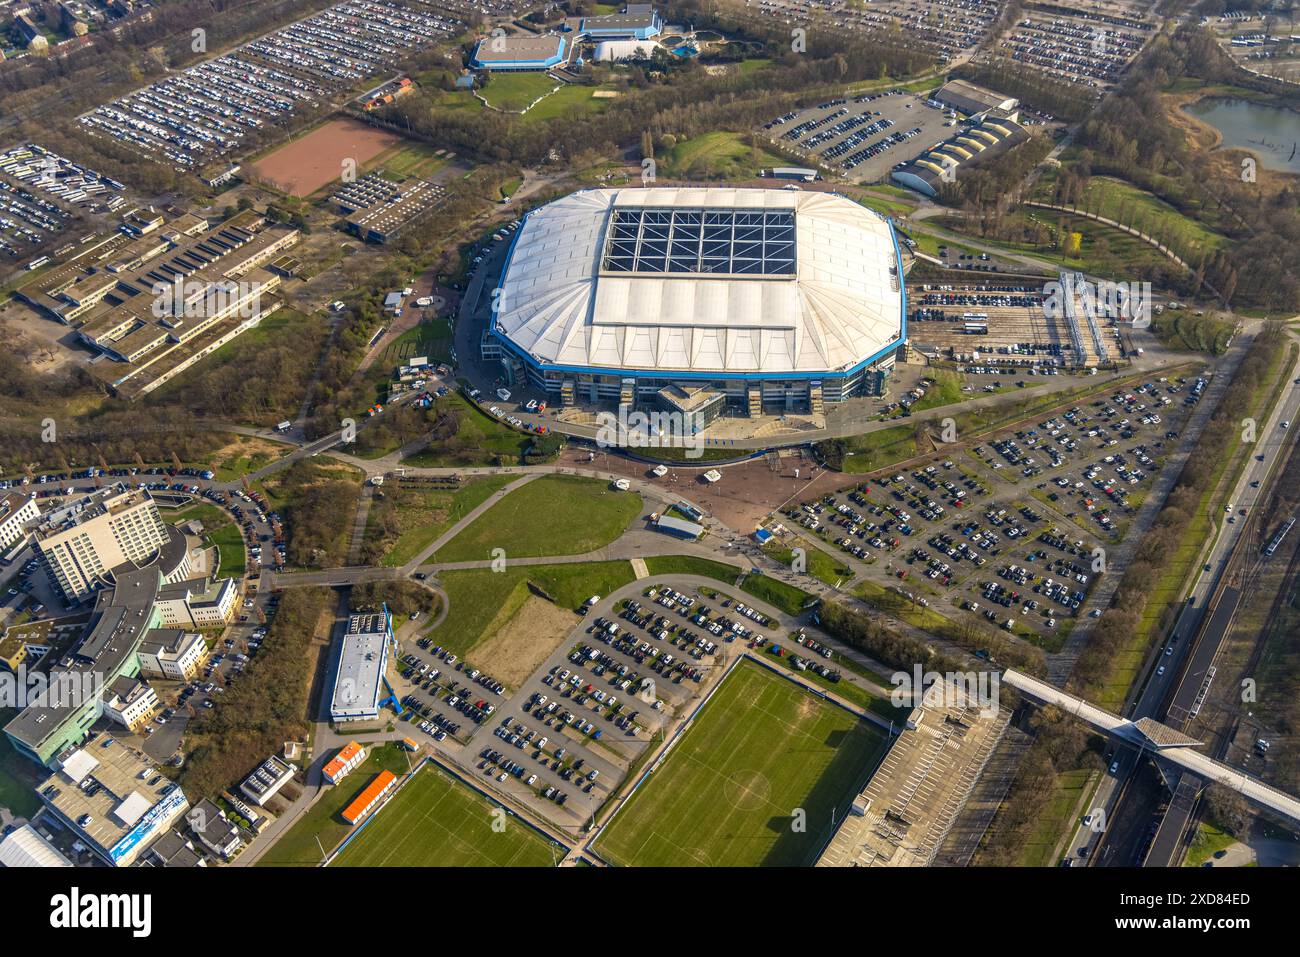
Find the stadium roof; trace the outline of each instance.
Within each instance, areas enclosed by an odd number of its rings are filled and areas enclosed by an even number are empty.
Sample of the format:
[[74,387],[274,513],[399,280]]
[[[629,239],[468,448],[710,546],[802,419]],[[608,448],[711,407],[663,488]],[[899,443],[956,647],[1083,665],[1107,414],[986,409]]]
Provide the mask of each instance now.
[[851,369],[901,340],[902,309],[897,248],[890,224],[853,201],[833,194],[772,189],[631,188],[579,191],[532,212],[516,237],[498,299],[496,330],[540,365],[585,370],[641,370],[723,375],[827,373]]

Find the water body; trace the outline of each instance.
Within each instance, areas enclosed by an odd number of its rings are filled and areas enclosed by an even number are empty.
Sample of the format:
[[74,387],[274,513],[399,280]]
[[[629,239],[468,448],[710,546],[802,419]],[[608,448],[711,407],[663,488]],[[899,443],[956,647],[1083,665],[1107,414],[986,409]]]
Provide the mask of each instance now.
[[1234,147],[1248,150],[1258,157],[1260,164],[1269,170],[1300,174],[1300,112],[1241,99],[1212,97],[1185,106],[1188,112],[1222,133],[1224,147]]

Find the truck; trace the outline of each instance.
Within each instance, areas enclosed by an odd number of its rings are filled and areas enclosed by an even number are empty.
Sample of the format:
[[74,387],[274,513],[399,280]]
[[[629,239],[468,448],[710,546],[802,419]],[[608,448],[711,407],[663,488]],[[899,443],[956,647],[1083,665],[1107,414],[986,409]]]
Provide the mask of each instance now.
[[288,432],[292,426],[291,420],[283,420],[275,428],[275,432],[282,433]]

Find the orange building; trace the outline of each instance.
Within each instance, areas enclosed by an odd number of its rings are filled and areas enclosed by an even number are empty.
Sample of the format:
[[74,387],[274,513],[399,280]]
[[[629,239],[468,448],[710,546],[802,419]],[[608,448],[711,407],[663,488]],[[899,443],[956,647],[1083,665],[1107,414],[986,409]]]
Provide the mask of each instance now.
[[343,818],[349,825],[354,825],[375,807],[374,806],[397,784],[397,778],[392,772],[385,770],[378,774],[353,802],[341,813]]
[[363,747],[357,742],[353,741],[345,745],[322,769],[323,776],[332,784],[336,784],[352,770],[359,766],[365,759],[366,753]]

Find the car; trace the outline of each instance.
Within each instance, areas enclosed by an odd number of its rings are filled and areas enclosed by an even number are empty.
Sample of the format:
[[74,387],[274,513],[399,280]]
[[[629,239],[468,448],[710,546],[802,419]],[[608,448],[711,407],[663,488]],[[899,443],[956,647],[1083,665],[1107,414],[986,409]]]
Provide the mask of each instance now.
[[1157,668],[1157,673],[1156,671],[1157,676],[1162,676],[1165,672],[1165,667],[1166,666],[1162,665]]
[[1290,424],[1289,420],[1283,420],[1279,426],[1283,429],[1289,429]]
[[1117,775],[1119,768],[1120,764],[1118,760],[1111,762],[1109,772],[1112,776]]

